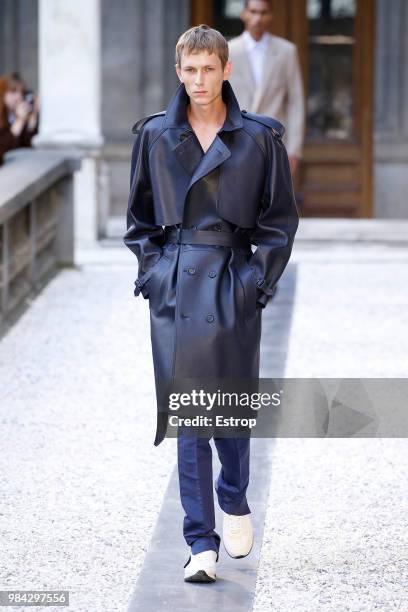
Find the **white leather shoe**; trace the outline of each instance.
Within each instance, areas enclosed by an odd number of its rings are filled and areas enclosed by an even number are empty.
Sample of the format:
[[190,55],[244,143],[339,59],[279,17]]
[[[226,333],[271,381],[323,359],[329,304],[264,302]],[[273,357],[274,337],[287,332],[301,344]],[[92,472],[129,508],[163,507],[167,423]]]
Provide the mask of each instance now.
[[216,578],[216,563],[218,559],[217,553],[213,550],[208,550],[195,554],[191,554],[189,559],[184,566],[185,570],[184,580],[187,582],[193,582],[206,583],[215,582]]
[[223,512],[223,541],[226,552],[233,558],[242,558],[246,556],[251,552],[254,540],[253,533],[252,523],[250,514],[240,516],[227,514],[228,513]]

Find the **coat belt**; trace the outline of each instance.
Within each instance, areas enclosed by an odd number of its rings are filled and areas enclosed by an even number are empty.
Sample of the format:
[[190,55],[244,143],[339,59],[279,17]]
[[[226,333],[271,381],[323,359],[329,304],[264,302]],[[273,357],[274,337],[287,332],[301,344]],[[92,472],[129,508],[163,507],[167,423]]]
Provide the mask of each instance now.
[[166,230],[165,235],[166,242],[171,242],[179,244],[198,244],[220,246],[224,246],[236,248],[250,249],[250,242],[248,237],[230,232],[178,228],[180,229],[176,229]]

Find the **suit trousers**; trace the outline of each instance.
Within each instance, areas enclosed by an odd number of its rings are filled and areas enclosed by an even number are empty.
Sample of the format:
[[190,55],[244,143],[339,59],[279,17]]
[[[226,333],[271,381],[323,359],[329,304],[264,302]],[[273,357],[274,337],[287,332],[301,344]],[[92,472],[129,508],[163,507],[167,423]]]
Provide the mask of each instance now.
[[[183,524],[183,534],[186,542],[193,554],[209,550],[219,551],[221,538],[215,530],[215,519],[213,487],[212,451],[210,443],[211,436],[201,437],[190,434],[184,436],[179,427],[177,442],[179,483],[181,503],[185,513]],[[220,508],[228,514],[239,515],[249,514],[250,510],[247,502],[246,493],[249,477],[250,437],[217,438],[213,437],[221,465],[221,470],[214,486],[216,491]]]

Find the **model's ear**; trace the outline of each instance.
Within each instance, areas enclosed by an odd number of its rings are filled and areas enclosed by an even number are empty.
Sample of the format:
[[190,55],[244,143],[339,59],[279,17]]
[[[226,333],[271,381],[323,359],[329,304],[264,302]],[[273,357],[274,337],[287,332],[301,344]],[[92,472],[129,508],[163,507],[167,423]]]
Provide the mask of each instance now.
[[178,64],[176,62],[175,66],[176,72],[180,81],[182,82],[181,74],[181,70]]
[[227,62],[224,68],[224,72],[223,76],[224,80],[227,80],[229,77],[231,73],[232,69],[232,65],[231,61],[227,61]]

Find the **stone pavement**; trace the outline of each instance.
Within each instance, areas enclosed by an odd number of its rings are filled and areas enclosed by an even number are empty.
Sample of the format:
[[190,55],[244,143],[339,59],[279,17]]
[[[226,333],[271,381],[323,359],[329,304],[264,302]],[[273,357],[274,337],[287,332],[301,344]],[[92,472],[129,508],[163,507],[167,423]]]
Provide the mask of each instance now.
[[[1,589],[69,589],[72,612],[112,612],[136,609],[143,595],[143,575],[157,546],[158,515],[173,506],[178,523],[171,528],[182,530],[182,508],[177,516],[175,497],[175,440],[166,439],[158,448],[153,446],[155,419],[147,301],[132,296],[137,267],[131,253],[114,243],[78,252],[77,267],[58,274],[0,341],[0,528],[1,532],[0,581]],[[188,596],[190,609],[205,610],[204,603],[227,581],[241,594],[225,606],[232,610],[323,611],[407,610],[408,550],[406,509],[408,496],[406,440],[396,439],[280,439],[270,442],[265,454],[254,451],[249,497],[261,497],[259,513],[267,518],[257,523],[258,547],[245,559],[228,562],[223,555],[219,584],[203,587],[182,583],[182,565],[166,606],[181,611]],[[278,294],[263,313],[262,375],[296,377],[406,377],[408,367],[407,248],[397,244],[318,243],[298,241]],[[185,561],[187,549],[180,537],[173,558]],[[155,577],[158,591],[162,573]]]

